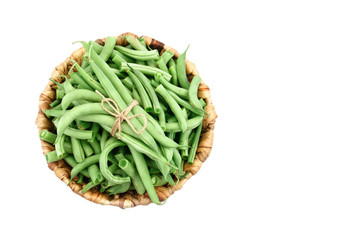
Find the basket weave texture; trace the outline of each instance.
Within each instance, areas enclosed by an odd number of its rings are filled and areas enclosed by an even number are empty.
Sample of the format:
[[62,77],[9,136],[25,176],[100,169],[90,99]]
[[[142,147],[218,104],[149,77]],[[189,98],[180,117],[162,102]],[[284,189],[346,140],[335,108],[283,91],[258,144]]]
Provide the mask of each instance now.
[[[203,163],[208,157],[211,151],[213,143],[215,121],[217,117],[211,98],[209,87],[202,81],[199,87],[198,96],[207,102],[206,110],[209,115],[204,118],[202,131],[195,159],[192,165],[185,163],[184,167],[184,171],[189,173],[174,186],[160,186],[155,188],[161,202],[166,199],[176,191],[181,189],[186,182],[194,175],[198,172]],[[125,193],[112,196],[105,193],[101,193],[96,187],[83,194],[81,190],[85,184],[78,184],[74,178],[69,185],[71,168],[65,161],[61,160],[53,163],[48,163],[48,167],[53,171],[58,178],[70,187],[72,191],[90,201],[100,204],[117,206],[121,208],[129,208],[140,205],[147,205],[152,202],[147,194],[140,195],[130,190]],[[40,96],[39,101],[39,109],[36,122],[39,132],[45,129],[50,131],[55,132],[55,128],[51,120],[48,119],[42,111],[50,108],[49,105],[56,97],[55,90],[55,84],[49,81]],[[54,69],[51,75],[51,79],[59,82],[63,81],[61,75],[67,75],[72,65],[70,60],[74,60],[81,64],[85,49],[82,47],[75,51],[63,62]],[[156,40],[145,35],[145,43],[153,49],[157,49],[161,52],[167,50],[172,52],[177,58],[180,54],[175,49]],[[189,79],[199,74],[194,64],[186,59],[186,71]],[[55,149],[53,145],[41,140],[41,146],[44,154],[45,154]],[[120,37],[130,35],[137,37],[134,33],[123,33],[117,39],[117,45],[127,46],[127,41]],[[103,45],[106,39],[105,38],[96,40],[97,43]]]

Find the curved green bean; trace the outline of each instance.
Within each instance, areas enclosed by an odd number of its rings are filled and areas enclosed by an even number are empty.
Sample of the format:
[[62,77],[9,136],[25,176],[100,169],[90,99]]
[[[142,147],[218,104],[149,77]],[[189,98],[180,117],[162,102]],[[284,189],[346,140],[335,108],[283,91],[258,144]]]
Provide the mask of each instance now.
[[96,154],[86,158],[83,162],[77,164],[72,168],[71,173],[71,179],[72,179],[76,176],[83,170],[87,168],[93,164],[97,163],[99,162],[100,154]]
[[164,85],[165,88],[172,91],[177,94],[177,95],[186,99],[189,97],[189,91],[186,89],[181,88],[174,85],[164,79],[163,75],[159,74],[156,74],[155,76],[155,80],[159,82],[160,84]]
[[73,101],[81,100],[85,100],[95,102],[100,102],[102,101],[102,97],[98,94],[96,92],[85,89],[76,89],[66,94],[64,98],[62,100],[61,105],[63,110],[66,110]]
[[189,89],[190,84],[189,83],[186,72],[186,53],[189,47],[190,46],[188,46],[184,53],[181,54],[178,58],[176,62],[176,68],[178,80],[180,84],[181,87],[185,89]]
[[201,78],[197,76],[194,76],[190,84],[189,91],[189,98],[190,104],[196,108],[201,109],[202,109],[202,105],[198,98],[198,88],[200,84],[201,80]]
[[145,61],[146,60],[155,60],[159,59],[159,54],[157,50],[147,51],[142,51],[130,49],[122,46],[115,46],[115,49],[121,53],[122,53],[134,59],[139,60]]
[[[202,122],[203,118],[203,116],[198,116],[191,118],[186,121],[187,125],[187,129],[186,130],[190,129],[194,129],[195,128]],[[178,122],[173,122],[169,123],[170,122],[166,123],[166,128],[165,132],[181,132],[182,130]]]
[[128,182],[130,182],[130,178],[129,177],[125,177],[115,176],[109,171],[108,162],[107,164],[108,158],[107,157],[110,152],[111,151],[115,148],[122,145],[119,140],[115,142],[106,146],[105,147],[100,155],[99,163],[100,169],[101,172],[105,179],[107,179],[110,183],[117,184],[122,184]]

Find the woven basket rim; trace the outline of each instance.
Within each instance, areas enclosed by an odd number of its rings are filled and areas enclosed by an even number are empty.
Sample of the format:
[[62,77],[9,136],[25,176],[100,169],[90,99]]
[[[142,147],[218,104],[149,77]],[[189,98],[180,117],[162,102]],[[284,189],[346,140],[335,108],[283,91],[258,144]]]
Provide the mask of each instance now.
[[[202,81],[199,87],[198,96],[205,99],[207,104],[206,111],[210,114],[204,118],[202,132],[194,162],[190,165],[186,163],[184,165],[184,171],[189,173],[174,186],[165,186],[155,187],[157,193],[161,202],[171,196],[175,191],[180,190],[187,181],[189,179],[199,171],[202,164],[208,157],[211,151],[213,142],[215,121],[217,117],[211,98],[209,87]],[[73,180],[69,184],[71,168],[65,161],[60,160],[53,163],[48,163],[48,167],[53,171],[57,177],[70,187],[72,191],[90,201],[100,204],[117,206],[121,208],[128,208],[140,205],[147,205],[152,202],[147,194],[140,195],[133,191],[129,191],[125,193],[111,196],[105,193],[101,193],[96,189],[92,189],[84,194],[80,192],[84,184],[78,184]],[[47,118],[43,112],[44,109],[49,109],[49,105],[55,98],[55,84],[49,81],[39,98],[39,111],[35,122],[40,132],[45,129],[52,131],[54,130],[51,120]],[[71,65],[71,61],[74,60],[81,64],[83,54],[85,53],[85,49],[82,47],[73,52],[69,57],[55,68],[51,75],[51,79],[62,83],[61,75],[67,75]],[[158,49],[160,53],[166,50],[171,51],[177,59],[180,54],[175,49],[156,40],[148,36],[144,36],[146,45]],[[199,74],[194,64],[186,59],[186,71],[189,79]],[[117,37],[117,45],[127,45],[126,39],[121,36],[133,36],[139,38],[135,34],[127,32],[122,34]],[[54,146],[44,141],[40,140],[43,154],[55,150]],[[106,38],[101,39],[97,39],[96,42],[102,44],[105,42]]]

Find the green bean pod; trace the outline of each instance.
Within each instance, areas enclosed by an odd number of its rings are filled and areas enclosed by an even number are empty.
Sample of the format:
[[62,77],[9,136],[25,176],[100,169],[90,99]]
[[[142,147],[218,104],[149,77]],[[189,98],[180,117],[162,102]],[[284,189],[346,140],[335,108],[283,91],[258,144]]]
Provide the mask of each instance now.
[[[185,130],[190,130],[196,128],[202,122],[203,118],[203,116],[197,116],[192,118],[191,118],[186,121],[187,127],[187,129]],[[166,124],[166,132],[181,132],[182,130],[179,123],[177,122],[169,122],[167,123]]]
[[67,94],[66,94],[64,98],[62,100],[61,105],[63,110],[66,110],[70,104],[74,101],[81,100],[85,100],[93,102],[100,102],[102,101],[102,97],[98,94],[93,91],[92,91],[85,89],[77,89]]
[[84,151],[82,147],[79,139],[71,137],[71,144],[73,152],[74,157],[76,161],[76,162],[80,163],[84,161],[85,160],[85,156]]
[[126,172],[128,176],[132,179],[132,182],[138,194],[142,195],[145,191],[145,188],[137,171],[133,165],[125,158],[123,158],[119,160],[119,167]]
[[185,50],[185,52],[181,54],[178,58],[176,62],[176,68],[178,79],[179,82],[181,87],[185,89],[189,89],[190,84],[189,83],[186,72],[186,53],[189,47]]
[[181,88],[176,86],[165,80],[162,74],[156,74],[155,76],[155,80],[159,82],[160,84],[164,85],[165,88],[172,91],[177,94],[177,95],[186,99],[189,97],[189,91],[186,89]]
[[197,76],[194,76],[190,84],[189,91],[189,98],[190,104],[196,108],[201,109],[202,109],[202,105],[198,98],[198,88],[200,84],[201,80],[201,78]]
[[181,111],[181,109],[178,104],[165,89],[161,84],[154,90],[161,95],[168,104],[170,108],[178,120],[181,130],[184,131],[187,129],[187,123],[185,118]]
[[108,163],[108,159],[107,157],[110,152],[111,151],[115,148],[122,145],[123,144],[119,142],[121,141],[117,141],[113,143],[106,146],[105,147],[101,153],[100,156],[99,162],[100,170],[102,174],[110,183],[117,184],[122,184],[128,182],[130,182],[130,178],[129,177],[125,177],[115,176],[109,171]]
[[153,185],[151,179],[146,163],[146,162],[142,154],[137,151],[136,149],[131,146],[129,146],[129,148],[134,158],[136,168],[138,172],[142,182],[150,198],[154,203],[159,204],[160,204],[160,201]]

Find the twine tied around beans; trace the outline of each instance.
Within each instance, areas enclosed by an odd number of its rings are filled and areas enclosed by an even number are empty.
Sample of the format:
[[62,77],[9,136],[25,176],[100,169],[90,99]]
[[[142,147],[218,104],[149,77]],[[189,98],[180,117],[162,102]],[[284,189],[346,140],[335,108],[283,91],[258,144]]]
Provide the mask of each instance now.
[[[95,92],[99,94],[102,98],[101,105],[104,110],[116,118],[115,122],[113,126],[110,134],[113,136],[115,135],[117,130],[119,133],[118,138],[120,141],[121,137],[121,123],[125,120],[131,128],[136,134],[140,134],[144,132],[146,128],[147,124],[147,120],[145,116],[146,115],[140,114],[133,115],[129,117],[127,116],[134,106],[138,105],[139,104],[137,100],[133,100],[129,106],[122,111],[120,113],[120,110],[118,106],[114,100],[113,99],[104,97],[100,92],[96,90]],[[138,117],[139,116],[143,117],[144,120],[144,124],[143,128],[139,131],[137,131],[130,121],[133,117],[134,118]],[[104,105],[104,102],[109,103],[107,104],[111,107],[113,111],[108,110]]]

